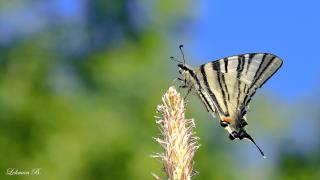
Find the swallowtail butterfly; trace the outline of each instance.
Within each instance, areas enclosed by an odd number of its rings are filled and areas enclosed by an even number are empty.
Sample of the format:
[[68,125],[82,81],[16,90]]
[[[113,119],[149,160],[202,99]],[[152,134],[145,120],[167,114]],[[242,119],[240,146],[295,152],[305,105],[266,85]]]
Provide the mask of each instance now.
[[216,113],[220,118],[220,125],[228,131],[230,140],[233,140],[237,138],[241,140],[246,139],[250,140],[258,149],[263,157],[265,158],[263,151],[257,145],[252,137],[246,132],[245,127],[248,124],[246,120],[246,115],[251,99],[256,92],[258,88],[262,87],[265,82],[282,66],[282,60],[278,57],[269,53],[251,53],[238,55],[227,57],[201,65],[200,67],[194,68],[184,63],[185,62],[181,44],[180,49],[182,53],[184,62],[178,63],[179,72],[182,76],[178,79],[184,84],[180,87],[188,88],[188,90],[197,94],[205,106],[208,112],[212,114],[215,118]]

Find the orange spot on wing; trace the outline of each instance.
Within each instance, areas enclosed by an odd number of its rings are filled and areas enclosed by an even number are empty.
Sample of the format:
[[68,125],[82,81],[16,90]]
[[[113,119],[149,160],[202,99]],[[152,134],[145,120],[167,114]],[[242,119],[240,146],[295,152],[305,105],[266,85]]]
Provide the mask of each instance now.
[[226,117],[222,118],[222,121],[228,122],[229,124],[233,122],[233,119],[229,117]]

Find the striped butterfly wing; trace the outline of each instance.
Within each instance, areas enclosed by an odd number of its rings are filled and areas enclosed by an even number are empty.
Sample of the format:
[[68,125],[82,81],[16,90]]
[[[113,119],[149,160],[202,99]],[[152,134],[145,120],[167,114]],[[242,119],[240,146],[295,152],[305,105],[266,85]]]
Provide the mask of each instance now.
[[202,80],[201,84],[204,90],[209,94],[210,98],[221,117],[232,117],[239,111],[242,117],[246,114],[248,105],[257,89],[261,87],[282,65],[282,60],[275,55],[264,53],[252,53],[228,57],[202,65],[196,70],[197,77]]

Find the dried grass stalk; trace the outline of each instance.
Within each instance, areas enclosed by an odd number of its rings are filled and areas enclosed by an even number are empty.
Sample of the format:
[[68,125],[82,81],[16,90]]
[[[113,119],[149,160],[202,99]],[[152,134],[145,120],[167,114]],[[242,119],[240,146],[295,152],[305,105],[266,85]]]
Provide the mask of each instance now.
[[[160,144],[164,151],[163,153],[157,153],[151,157],[161,159],[164,165],[164,169],[167,175],[167,179],[174,180],[190,180],[194,174],[193,167],[194,163],[192,159],[196,151],[199,147],[197,140],[199,139],[192,130],[196,127],[193,119],[185,119],[185,108],[183,99],[173,86],[171,86],[162,98],[163,104],[157,106],[157,111],[161,113],[163,117],[156,117],[156,123],[160,126],[161,136],[162,137],[154,139]],[[154,175],[157,179],[161,179],[158,176]]]

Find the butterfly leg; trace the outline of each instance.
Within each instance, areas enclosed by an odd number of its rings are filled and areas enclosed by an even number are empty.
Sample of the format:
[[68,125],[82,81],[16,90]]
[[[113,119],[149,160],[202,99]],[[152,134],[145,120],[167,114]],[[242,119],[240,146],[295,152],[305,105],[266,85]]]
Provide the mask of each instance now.
[[183,78],[177,77],[179,78],[175,78],[177,79],[182,82],[184,82],[182,83],[184,84],[179,86],[179,91],[180,89],[181,88],[187,88],[188,86],[186,84],[185,80],[181,79]]
[[185,95],[184,99],[185,101],[191,91],[191,88],[189,88],[186,95]]

